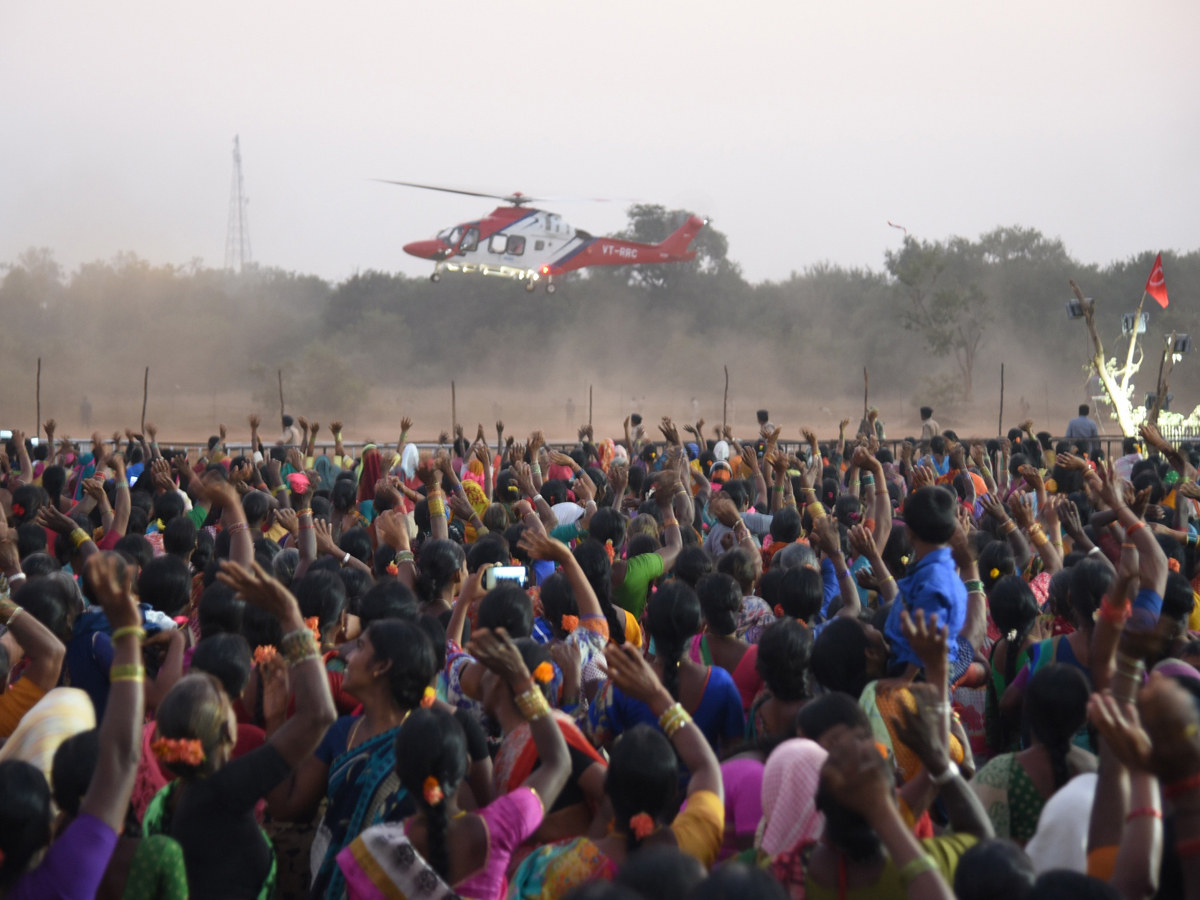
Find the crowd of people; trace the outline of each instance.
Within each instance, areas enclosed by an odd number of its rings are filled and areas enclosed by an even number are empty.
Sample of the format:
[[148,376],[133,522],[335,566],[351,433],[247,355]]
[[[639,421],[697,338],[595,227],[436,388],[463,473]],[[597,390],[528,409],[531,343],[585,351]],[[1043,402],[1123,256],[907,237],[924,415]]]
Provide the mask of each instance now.
[[347,452],[338,421],[320,453],[320,424],[286,418],[280,440],[262,439],[252,415],[249,450],[231,454],[224,425],[200,454],[161,448],[153,425],[82,442],[14,433],[0,454],[0,651],[7,680],[0,698],[0,894],[5,898],[416,900],[723,900],[736,897],[889,900],[1200,897],[1200,632],[1198,543],[1200,446],[1170,444],[1151,426],[1110,461],[1095,442],[1053,439],[1026,421],[994,441],[961,440],[923,409],[921,435],[887,446],[873,409],[854,433],[786,440],[763,411],[761,432],[738,441],[731,429],[629,419],[615,441],[581,427],[576,445],[552,450],[543,436],[442,434],[435,449],[410,443],[407,418],[398,441]]

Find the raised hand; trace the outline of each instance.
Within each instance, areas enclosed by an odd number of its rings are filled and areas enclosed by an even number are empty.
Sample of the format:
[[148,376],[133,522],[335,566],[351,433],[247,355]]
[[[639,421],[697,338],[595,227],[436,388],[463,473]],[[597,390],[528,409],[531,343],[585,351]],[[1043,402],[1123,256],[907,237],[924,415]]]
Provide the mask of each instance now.
[[863,524],[859,524],[852,527],[849,531],[849,538],[851,546],[856,556],[864,556],[870,558],[878,556],[878,548],[872,532]]
[[35,519],[36,523],[42,527],[52,530],[63,535],[68,535],[78,526],[75,522],[50,503],[41,507],[36,514]]
[[141,626],[141,614],[132,589],[132,573],[116,553],[96,553],[89,557],[84,569],[84,576],[89,588],[89,594],[98,601],[114,631],[121,628]]
[[246,601],[270,613],[278,619],[283,619],[292,614],[299,616],[298,604],[293,595],[277,580],[270,575],[256,562],[247,568],[231,560],[222,560],[217,575],[218,580],[232,589]]
[[825,556],[831,557],[840,552],[840,533],[836,518],[828,514],[814,520],[813,529],[819,548]]
[[148,422],[145,425],[145,431],[149,438],[151,443],[156,442],[157,432],[157,428],[155,424]]
[[949,767],[948,751],[942,741],[946,725],[945,702],[938,689],[930,684],[913,684],[908,690],[915,703],[915,710],[903,705],[899,706],[899,715],[892,720],[903,744],[912,750],[928,771],[940,774]]
[[975,466],[981,469],[986,468],[986,448],[984,444],[979,442],[972,442],[970,452],[971,459]]
[[562,564],[571,556],[571,551],[566,545],[534,529],[525,529],[518,543],[518,547],[524,550],[534,559],[551,561]]
[[338,420],[332,420],[329,426],[332,435],[336,438],[342,433],[343,425],[342,421]]
[[930,487],[935,485],[937,476],[933,468],[926,466],[915,466],[913,469],[912,489],[915,491],[925,487]]
[[298,519],[296,511],[287,507],[279,507],[274,510],[276,522],[283,527],[294,536],[298,535],[299,527]]
[[476,442],[486,442],[486,437],[485,432],[482,423],[477,423],[477,433],[475,439]]
[[381,542],[399,552],[408,549],[410,545],[410,537],[407,516],[396,507],[379,514],[375,521],[376,535]]
[[816,447],[818,443],[815,433],[810,429],[806,427],[802,427],[801,433],[806,442],[811,446]]
[[56,430],[57,424],[55,419],[51,418],[42,424],[46,433],[48,442],[52,442]]
[[637,649],[630,644],[619,645],[610,642],[604,651],[610,680],[626,695],[648,705],[657,697],[666,690],[654,670]]
[[1028,529],[1034,523],[1033,502],[1032,495],[1018,492],[1011,495],[1009,499],[1009,507],[1013,518],[1022,529]]
[[495,424],[496,432],[497,430],[498,439],[503,437],[505,426],[502,420],[498,420]]
[[907,610],[901,610],[901,629],[912,650],[922,662],[927,670],[946,663],[948,656],[948,625],[939,625],[937,613],[932,614],[927,621],[924,609],[917,609],[914,616],[910,616]]
[[224,423],[220,423],[218,427],[219,439],[220,443],[224,444],[226,440],[227,434],[227,427]]
[[261,416],[256,413],[248,415],[247,420],[252,431],[256,431],[261,425]]
[[463,496],[456,492],[451,494],[449,499],[451,510],[456,518],[465,522],[469,522],[476,514],[474,509],[468,500]]
[[721,492],[717,492],[709,503],[709,513],[727,528],[734,528],[740,520],[740,516],[736,506],[732,500]]
[[850,418],[843,418],[839,423],[839,433],[844,433],[850,422]]
[[845,725],[837,725],[825,733],[821,742],[829,752],[820,776],[822,784],[841,806],[866,818],[870,821],[893,804],[894,783],[886,762],[879,752],[869,731],[859,732]]
[[327,522],[317,518],[313,523],[318,553],[333,555],[343,557],[344,553],[333,539],[331,525]]
[[531,674],[528,670],[518,648],[503,628],[491,629],[481,628],[473,631],[471,639],[466,649],[477,661],[496,674],[513,690],[523,689],[531,680]]

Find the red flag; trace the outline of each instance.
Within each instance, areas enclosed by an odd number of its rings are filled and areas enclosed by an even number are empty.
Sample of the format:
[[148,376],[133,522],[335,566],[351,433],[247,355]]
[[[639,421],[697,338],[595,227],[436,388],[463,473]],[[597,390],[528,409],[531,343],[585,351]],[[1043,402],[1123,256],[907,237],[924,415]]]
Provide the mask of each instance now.
[[1145,291],[1157,301],[1162,308],[1167,308],[1169,301],[1162,264],[1161,252],[1157,256],[1145,287]]

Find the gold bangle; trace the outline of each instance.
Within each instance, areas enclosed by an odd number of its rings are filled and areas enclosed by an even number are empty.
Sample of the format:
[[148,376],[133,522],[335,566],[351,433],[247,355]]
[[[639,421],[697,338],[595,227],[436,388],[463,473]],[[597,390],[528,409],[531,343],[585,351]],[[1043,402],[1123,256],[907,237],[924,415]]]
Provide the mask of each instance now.
[[139,664],[130,664],[126,665],[118,665],[110,667],[109,676],[109,682],[130,681],[135,681],[140,682],[144,681],[145,671],[143,666]]
[[540,688],[535,685],[514,698],[520,711],[525,719],[531,722],[549,715],[551,712],[549,704],[544,694]]
[[145,639],[146,633],[144,629],[140,626],[127,626],[114,630],[111,635],[111,641],[114,643],[124,637],[131,635],[135,635],[140,643]]
[[8,625],[15,617],[23,611],[22,607],[18,606],[13,600],[7,598],[0,601],[0,624]]
[[74,550],[78,550],[83,544],[91,540],[91,536],[82,528],[76,528],[68,534]]
[[1017,524],[1011,519],[1007,519],[1000,527],[1002,536],[1007,537],[1017,530]]
[[659,718],[659,725],[668,738],[672,738],[681,729],[693,721],[680,702],[676,702],[665,710]]
[[309,659],[319,657],[317,644],[311,630],[307,628],[302,628],[285,635],[280,641],[278,649],[290,667]]

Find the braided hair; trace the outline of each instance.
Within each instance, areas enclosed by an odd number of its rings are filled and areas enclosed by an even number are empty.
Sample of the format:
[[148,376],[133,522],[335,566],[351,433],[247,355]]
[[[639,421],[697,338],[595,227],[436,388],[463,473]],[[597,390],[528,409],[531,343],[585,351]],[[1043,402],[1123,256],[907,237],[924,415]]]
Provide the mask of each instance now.
[[395,747],[396,771],[402,785],[413,799],[418,810],[424,815],[427,826],[427,857],[430,865],[444,880],[449,881],[450,862],[446,837],[448,823],[447,798],[452,797],[465,777],[468,764],[467,740],[462,727],[451,713],[435,709],[418,709],[410,713],[398,734]]
[[1031,735],[1046,748],[1049,754],[1055,789],[1060,789],[1071,778],[1066,759],[1074,736],[1087,720],[1087,707],[1090,691],[1087,680],[1077,667],[1065,664],[1050,664],[1038,671],[1029,682],[1025,695],[1024,712]]
[[657,657],[663,664],[662,682],[673,698],[679,699],[679,669],[687,640],[699,632],[701,624],[701,607],[695,591],[675,578],[661,586],[649,600],[647,619],[648,630],[655,644]]
[[1016,674],[1016,663],[1022,646],[1037,622],[1040,612],[1035,595],[1022,578],[1015,575],[1007,575],[997,581],[989,596],[989,603],[995,624],[1008,641],[1005,664],[1005,684],[1011,684]]
[[596,595],[609,626],[609,637],[615,644],[625,644],[625,626],[623,614],[618,613],[612,601],[612,566],[604,545],[594,540],[581,541],[572,553]]

